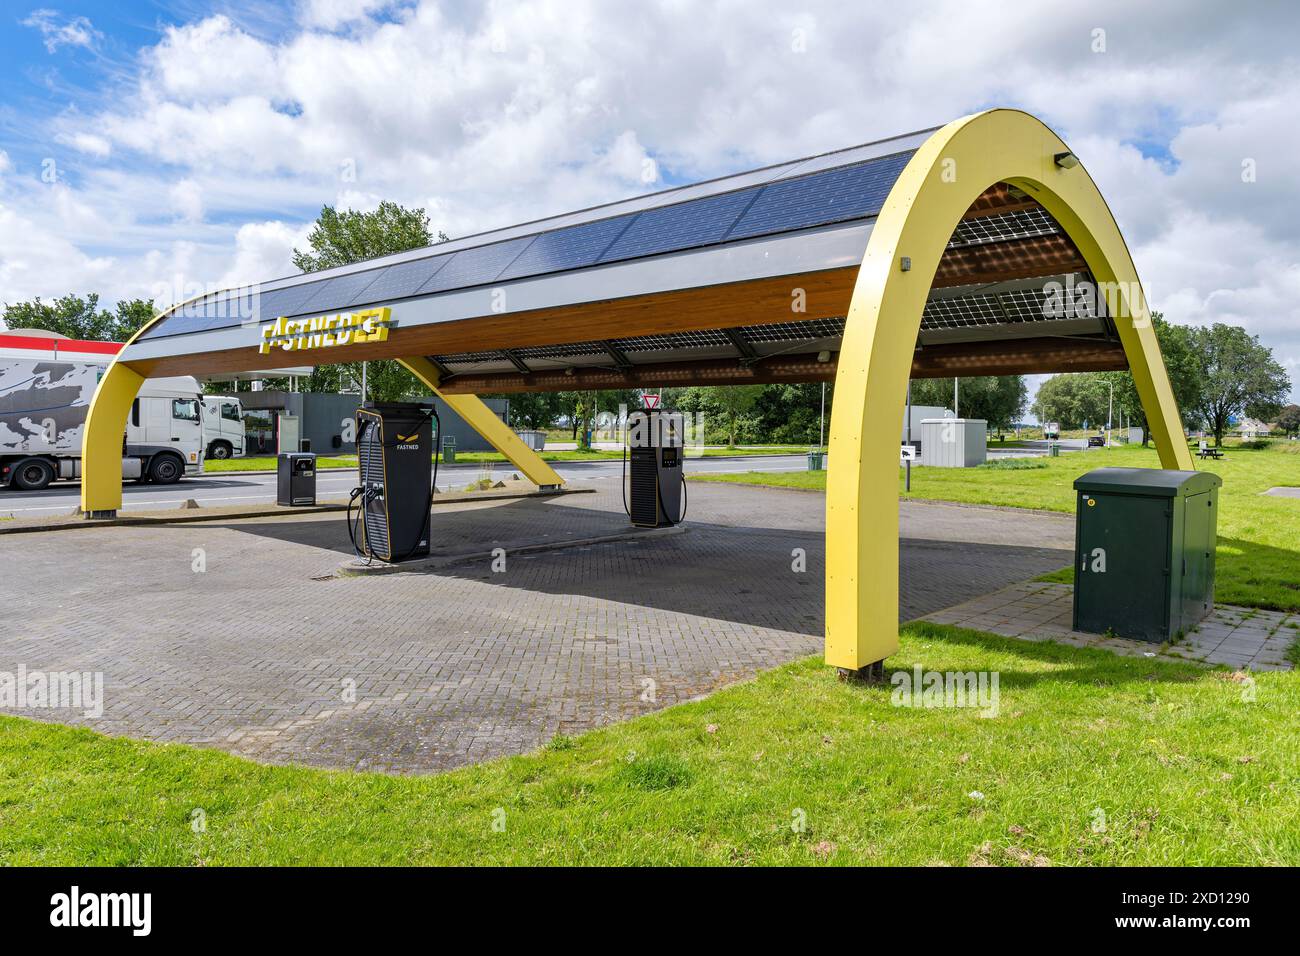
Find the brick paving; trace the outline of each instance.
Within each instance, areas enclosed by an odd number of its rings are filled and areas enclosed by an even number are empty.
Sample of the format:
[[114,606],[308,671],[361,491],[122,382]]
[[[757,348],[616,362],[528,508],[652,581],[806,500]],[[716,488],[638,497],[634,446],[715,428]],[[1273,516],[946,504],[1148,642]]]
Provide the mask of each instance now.
[[923,619],[1033,641],[1050,640],[1075,646],[1096,647],[1131,656],[1154,655],[1224,665],[1247,670],[1291,670],[1293,665],[1285,658],[1287,651],[1300,635],[1300,615],[1219,604],[1199,626],[1174,645],[1158,645],[1143,641],[1074,631],[1072,611],[1073,588],[1069,584],[1034,582],[1019,583],[929,615]]
[[[696,697],[775,665],[820,651],[822,636],[824,498],[814,493],[692,483],[687,530],[681,534],[508,556],[512,547],[627,530],[616,483],[610,481],[594,494],[449,506],[434,513],[437,547],[465,560],[425,571],[357,579],[335,576],[350,551],[342,515],[315,515],[157,527],[84,529],[0,538],[0,671],[99,671],[105,676],[105,709],[98,718],[67,709],[12,711],[38,719],[85,725],[102,732],[215,747],[263,761],[398,772],[432,772],[536,747],[557,732],[581,731]],[[902,618],[924,615],[1069,563],[1070,518],[903,502]],[[496,574],[478,552],[504,546],[507,570]],[[791,571],[795,547],[807,552],[807,572]]]

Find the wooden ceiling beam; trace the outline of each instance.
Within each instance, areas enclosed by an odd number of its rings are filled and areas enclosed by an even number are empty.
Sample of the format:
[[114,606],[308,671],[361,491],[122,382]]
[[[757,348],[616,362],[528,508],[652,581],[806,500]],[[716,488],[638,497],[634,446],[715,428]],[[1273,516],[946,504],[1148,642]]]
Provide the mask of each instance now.
[[[746,363],[729,359],[638,365],[625,370],[590,366],[534,371],[527,376],[515,373],[459,373],[445,381],[440,390],[449,393],[489,394],[645,387],[672,387],[834,381],[838,357],[834,352],[829,362],[819,362],[815,353],[776,356]],[[1120,344],[1093,338],[1042,338],[929,346],[916,352],[911,377],[915,378],[1120,370],[1128,367]]]

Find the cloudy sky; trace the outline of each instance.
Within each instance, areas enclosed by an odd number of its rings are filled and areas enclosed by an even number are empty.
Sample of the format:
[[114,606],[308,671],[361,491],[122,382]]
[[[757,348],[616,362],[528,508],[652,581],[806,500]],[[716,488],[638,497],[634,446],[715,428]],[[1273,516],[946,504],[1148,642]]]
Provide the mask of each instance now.
[[1175,322],[1243,324],[1276,350],[1300,389],[1300,59],[1300,7],[1293,2],[913,2],[906,4],[537,0],[528,4],[381,0],[26,2],[0,3],[0,303],[97,290],[105,301],[144,295],[166,302],[179,293],[290,274],[290,253],[323,203],[368,208],[384,198],[426,207],[436,227],[454,236],[934,125],[991,105],[1018,106],[1039,115],[1071,143],[1115,209],[1154,305]]

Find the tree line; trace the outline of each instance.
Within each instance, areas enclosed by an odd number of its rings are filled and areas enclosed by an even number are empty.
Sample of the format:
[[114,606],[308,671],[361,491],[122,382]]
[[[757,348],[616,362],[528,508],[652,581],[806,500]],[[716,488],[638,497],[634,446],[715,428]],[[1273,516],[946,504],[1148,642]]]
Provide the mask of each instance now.
[[[1286,370],[1273,356],[1272,351],[1241,327],[1220,323],[1205,327],[1180,326],[1168,322],[1157,312],[1152,319],[1168,375],[1186,429],[1210,431],[1219,446],[1232,421],[1245,416],[1277,424],[1290,434],[1300,429],[1300,407],[1285,404],[1292,386]],[[1103,427],[1113,413],[1112,424],[1122,419],[1143,430],[1143,443],[1147,443],[1147,422],[1131,372],[1124,371],[1056,375],[1043,382],[1031,408],[1040,421],[1058,421],[1063,428]]]

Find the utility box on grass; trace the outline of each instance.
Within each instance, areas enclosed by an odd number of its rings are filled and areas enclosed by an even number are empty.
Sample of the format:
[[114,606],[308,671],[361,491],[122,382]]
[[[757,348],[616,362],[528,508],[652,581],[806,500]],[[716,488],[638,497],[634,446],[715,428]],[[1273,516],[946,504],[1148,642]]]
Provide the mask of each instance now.
[[922,420],[921,425],[921,464],[932,467],[971,467],[985,463],[987,459],[987,421],[977,419],[937,418]]
[[1073,629],[1164,644],[1187,633],[1212,611],[1218,499],[1221,479],[1213,473],[1135,468],[1101,468],[1076,478],[1077,506]]

